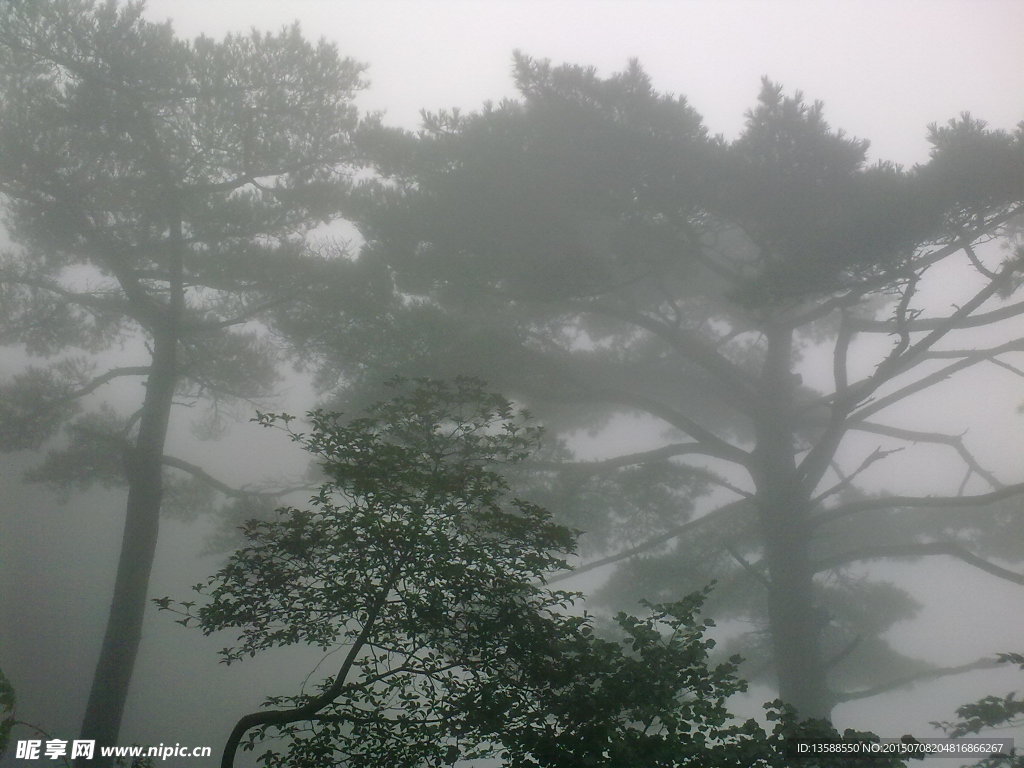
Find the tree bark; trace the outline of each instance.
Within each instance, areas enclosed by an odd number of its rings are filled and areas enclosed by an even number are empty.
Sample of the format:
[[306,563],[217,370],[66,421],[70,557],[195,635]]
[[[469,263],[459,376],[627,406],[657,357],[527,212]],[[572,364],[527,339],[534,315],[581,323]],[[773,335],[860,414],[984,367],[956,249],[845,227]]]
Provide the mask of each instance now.
[[81,729],[81,738],[96,741],[96,754],[92,760],[78,759],[75,764],[81,768],[106,768],[113,760],[99,755],[99,747],[116,745],[130,682],[140,641],[150,577],[157,543],[162,492],[162,460],[177,375],[177,340],[175,332],[155,333],[151,372],[148,378],[137,440],[126,461],[126,473],[129,487],[125,523],[114,590],[105,633]]
[[757,419],[757,445],[754,453],[757,507],[763,532],[764,552],[769,574],[768,614],[780,699],[794,707],[801,718],[829,718],[831,706],[819,645],[822,623],[813,585],[814,570],[810,557],[810,527],[808,523],[808,501],[798,476],[794,452],[792,352],[792,330],[771,329],[767,334],[768,348],[761,382],[770,405]]

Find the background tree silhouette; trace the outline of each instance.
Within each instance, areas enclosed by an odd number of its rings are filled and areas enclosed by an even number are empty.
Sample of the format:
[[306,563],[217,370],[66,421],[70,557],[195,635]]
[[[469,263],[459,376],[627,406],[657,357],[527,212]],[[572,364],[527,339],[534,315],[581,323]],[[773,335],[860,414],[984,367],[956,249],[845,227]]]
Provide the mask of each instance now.
[[[0,340],[23,347],[31,364],[4,385],[0,417],[4,450],[37,448],[60,435],[64,436],[35,477],[55,482],[113,482],[128,485],[126,519],[109,619],[81,732],[104,746],[115,743],[136,654],[157,534],[166,466],[210,480],[199,468],[163,455],[175,400],[250,398],[267,393],[275,375],[274,352],[252,322],[314,281],[319,261],[306,251],[305,233],[337,212],[354,154],[350,142],[357,118],[349,100],[360,85],[360,66],[339,56],[333,45],[307,43],[296,26],[279,32],[182,41],[168,25],[144,21],[141,4],[96,3],[87,0],[5,3],[0,11],[0,184],[10,240],[0,262]],[[142,380],[144,397],[126,410],[102,406],[81,412],[87,397],[120,378]],[[139,363],[129,365],[109,354],[127,348]]]
[[[994,558],[1019,561],[1020,478],[1009,484],[979,463],[964,436],[907,425],[898,416],[918,396],[960,372],[986,365],[1019,376],[1019,288],[1020,252],[980,244],[1012,241],[1024,196],[1021,134],[992,131],[968,116],[931,128],[932,160],[914,169],[865,162],[867,143],[829,128],[821,108],[766,81],[742,135],[732,142],[710,136],[684,98],[657,93],[638,64],[606,80],[585,67],[555,66],[517,55],[516,76],[521,97],[470,113],[429,114],[419,134],[380,130],[368,146],[384,176],[363,186],[363,293],[376,295],[378,310],[358,319],[338,313],[335,294],[326,288],[292,309],[287,321],[303,352],[321,359],[325,382],[344,381],[341,398],[355,404],[389,375],[476,374],[534,408],[550,428],[567,439],[625,415],[662,430],[662,445],[594,462],[574,461],[568,442],[536,467],[537,499],[589,534],[591,567],[620,562],[608,593],[667,598],[718,578],[714,613],[752,618],[759,625],[747,642],[751,676],[774,669],[781,696],[806,716],[827,716],[834,704],[942,672],[897,654],[880,634],[913,611],[912,601],[890,585],[849,578],[849,565],[866,560],[948,555],[1016,584],[1024,578]],[[914,445],[946,448],[964,480],[950,496],[865,495],[861,475]],[[952,281],[960,290],[954,299],[935,303],[927,294]],[[694,498],[713,489],[715,494],[694,515]],[[857,435],[877,442],[854,456]],[[979,328],[1000,340],[976,343]]]

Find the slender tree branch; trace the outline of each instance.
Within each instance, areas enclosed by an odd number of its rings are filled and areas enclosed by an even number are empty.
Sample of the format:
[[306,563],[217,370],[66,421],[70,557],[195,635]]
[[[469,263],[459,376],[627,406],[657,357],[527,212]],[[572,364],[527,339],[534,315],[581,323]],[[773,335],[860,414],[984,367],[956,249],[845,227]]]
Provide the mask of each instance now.
[[936,350],[928,352],[922,359],[978,358],[986,360],[994,360],[997,355],[1009,352],[1019,352],[1024,351],[1024,339],[1016,339],[995,347],[984,349],[966,349]]
[[654,400],[645,396],[627,392],[606,389],[589,391],[591,397],[630,406],[662,419],[695,439],[701,447],[700,453],[733,462],[745,467],[749,466],[751,458],[749,454],[727,442],[685,415]]
[[[853,413],[851,421],[851,425],[899,402],[909,396],[947,379],[956,373],[978,364],[989,360],[985,350],[977,354],[962,358],[951,364],[904,386],[876,400],[872,401]],[[921,358],[922,362],[929,358]]]
[[239,314],[232,317],[213,321],[203,321],[186,324],[182,330],[182,335],[190,335],[214,332],[245,323],[266,311],[294,300],[298,294],[294,293],[289,295],[276,298],[247,308]]
[[[868,294],[891,283],[894,277],[890,272],[865,280],[843,295],[831,298],[792,319],[792,327],[799,327],[823,318],[834,311],[857,304]],[[927,253],[917,255],[907,267],[918,272],[937,263],[961,249],[964,242],[969,244],[1002,225],[1024,211],[1024,206],[1017,206],[995,216],[972,231],[963,234],[956,240]],[[895,333],[899,330],[890,320],[865,320],[854,320],[852,330],[859,332],[872,332]],[[916,319],[906,328],[911,332],[934,330],[944,319]],[[1024,302],[1020,302],[1016,313],[1005,315],[993,314],[993,319],[976,323],[972,320],[960,326],[964,328],[987,324],[993,320],[1002,319],[1024,311]]]
[[824,511],[813,518],[814,525],[821,525],[865,511],[906,508],[936,508],[979,507],[1024,494],[1024,482],[1005,486],[989,493],[970,496],[938,497],[921,497],[895,496],[857,501]]
[[[995,310],[959,320],[953,330],[959,330],[987,326],[997,322],[1019,316],[1024,313],[1024,300]],[[853,329],[860,333],[878,333],[891,334],[898,331],[891,320],[855,319],[853,323]],[[908,331],[913,332],[933,331],[941,328],[949,321],[949,317],[941,318],[917,318],[908,325]]]
[[531,462],[532,466],[557,469],[564,468],[590,473],[664,460],[672,457],[696,453],[701,454],[705,453],[703,446],[697,442],[673,443],[654,449],[617,456],[612,458],[589,461],[565,462],[553,461]]
[[133,376],[145,376],[150,374],[151,370],[150,366],[125,366],[111,369],[93,379],[77,390],[63,397],[60,401],[70,401],[86,396],[102,386],[118,378]]
[[826,666],[833,668],[855,651],[864,640],[864,635],[858,633],[852,640],[826,661]]
[[932,669],[905,676],[880,685],[858,691],[834,693],[835,702],[840,703],[868,698],[921,682],[960,674],[981,669],[989,669],[997,667],[999,663],[994,659],[985,658],[966,664],[957,666]]
[[916,542],[906,544],[882,545],[853,550],[819,562],[816,566],[817,573],[851,563],[865,560],[933,556],[950,556],[992,575],[1015,584],[1024,585],[1024,575],[995,564],[971,552],[960,543],[948,541]]
[[546,579],[546,583],[556,583],[651,550],[674,539],[741,512],[749,508],[749,502],[745,499],[741,499],[714,510],[698,518],[674,527],[639,544],[608,556],[592,561]]
[[0,283],[12,285],[19,285],[44,291],[54,294],[70,304],[90,310],[98,315],[126,315],[138,321],[128,303],[107,298],[102,298],[100,294],[75,292],[67,289],[54,282],[29,275],[15,274],[8,270],[0,270]]
[[900,452],[902,448],[897,449],[885,450],[878,447],[861,462],[857,469],[847,476],[842,476],[839,482],[812,499],[810,503],[812,507],[819,505],[823,500],[837,493],[850,486],[852,482],[857,476],[865,471],[874,463],[887,457],[893,453]]
[[164,454],[162,461],[164,465],[184,472],[223,494],[235,498],[247,498],[256,497],[274,499],[296,491],[308,490],[314,487],[306,484],[287,487],[271,491],[259,491],[233,487],[214,477],[198,466],[175,457]]
[[989,362],[997,366],[1001,367],[1022,378],[1024,378],[1024,370],[996,358],[992,358]]
[[[535,461],[530,464],[541,469],[568,470],[588,474],[592,474],[614,469],[665,460],[674,457],[692,454],[707,455],[703,446],[696,441],[686,443],[673,443],[654,449],[599,460],[571,462],[549,461]],[[684,464],[687,469],[701,475],[711,482],[744,498],[752,498],[752,493],[729,482],[706,468]]]
[[737,549],[730,543],[726,541],[723,546],[736,562],[740,564],[745,571],[767,588],[771,589],[771,583],[767,576],[747,561]]
[[895,438],[912,442],[930,443],[950,446],[959,454],[969,470],[977,474],[985,480],[994,488],[1001,488],[1004,484],[989,471],[983,467],[964,444],[963,435],[950,435],[942,433],[921,431],[895,427],[866,421],[858,421],[851,424],[851,429]]
[[313,697],[301,706],[285,710],[270,710],[251,713],[242,717],[235,725],[226,743],[221,762],[221,768],[233,768],[235,755],[242,738],[247,731],[255,727],[271,725],[283,725],[304,720],[314,715],[337,698],[347,683],[348,676],[375,628],[379,614],[386,604],[388,596],[396,581],[400,570],[399,563],[390,575],[388,581],[382,585],[377,599],[368,612],[360,632],[354,640],[333,682],[320,694]]

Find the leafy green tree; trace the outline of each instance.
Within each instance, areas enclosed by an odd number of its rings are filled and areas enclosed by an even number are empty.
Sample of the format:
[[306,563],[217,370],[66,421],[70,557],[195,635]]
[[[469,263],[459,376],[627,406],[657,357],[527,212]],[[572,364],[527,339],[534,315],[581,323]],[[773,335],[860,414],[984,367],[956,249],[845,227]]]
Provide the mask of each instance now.
[[[163,456],[174,403],[265,395],[275,376],[275,354],[253,321],[291,297],[328,265],[308,255],[305,234],[338,211],[356,118],[350,99],[360,84],[360,67],[323,42],[311,45],[295,26],[277,33],[180,40],[169,25],[145,21],[142,4],[72,0],[13,1],[0,6],[0,190],[10,242],[0,261],[0,342],[21,347],[32,364],[4,384],[0,407],[0,437],[4,450],[34,449],[64,434],[37,477],[63,483],[109,482],[127,485],[126,521],[111,609],[83,725],[83,735],[104,745],[115,744],[136,654],[157,534],[166,465],[211,479],[195,466]],[[84,410],[88,396],[124,378],[144,382],[144,397],[126,413],[106,406]],[[125,348],[137,364],[118,363]]]
[[[866,163],[867,142],[830,129],[821,108],[766,81],[741,135],[732,141],[710,136],[684,98],[657,93],[638,64],[606,80],[582,67],[555,67],[518,56],[515,75],[522,96],[470,114],[429,115],[418,134],[380,130],[368,145],[384,178],[365,184],[362,210],[364,292],[377,296],[377,310],[357,320],[340,313],[328,287],[288,319],[295,338],[321,360],[325,383],[345,382],[341,397],[357,403],[390,375],[478,374],[533,408],[565,440],[624,416],[661,428],[662,444],[599,461],[575,462],[568,447],[538,467],[538,500],[593,536],[592,560],[576,571],[619,562],[609,589],[669,600],[717,577],[719,604],[759,623],[745,654],[777,677],[781,697],[805,716],[826,717],[835,704],[937,673],[887,647],[884,628],[913,613],[913,602],[897,589],[850,576],[850,566],[872,559],[948,556],[1018,584],[1024,577],[992,559],[1020,560],[1020,482],[1008,484],[978,462],[965,436],[906,426],[899,413],[942,381],[987,365],[1012,375],[1024,342],[1019,338],[1021,253],[980,244],[1012,237],[1024,199],[1022,134],[991,130],[968,116],[931,129],[932,159],[913,169]],[[964,481],[950,496],[866,495],[861,484],[875,467],[911,455],[914,445],[948,451]],[[927,297],[939,284],[961,289],[950,307]],[[716,489],[697,515],[693,498]],[[980,346],[971,333],[992,331]]]
[[[285,426],[293,440],[316,457],[328,479],[306,509],[283,507],[274,521],[250,521],[245,530],[247,542],[208,583],[197,585],[200,603],[159,598],[155,603],[205,632],[237,631],[237,643],[221,651],[225,662],[233,663],[274,648],[300,644],[321,648],[336,670],[297,695],[269,697],[264,710],[242,716],[227,741],[221,766],[233,766],[239,744],[251,748],[265,738],[280,737],[287,747],[261,756],[267,766],[448,766],[461,760],[495,756],[514,768],[590,766],[784,766],[788,738],[840,738],[825,722],[797,725],[790,712],[771,707],[778,726],[768,735],[754,722],[736,723],[726,709],[726,698],[745,687],[735,676],[735,661],[710,667],[705,623],[695,619],[703,593],[672,604],[651,606],[647,618],[618,615],[619,640],[597,638],[590,615],[568,611],[578,596],[546,587],[545,578],[564,566],[563,557],[572,551],[574,533],[554,523],[545,510],[515,497],[503,473],[535,449],[540,432],[503,398],[486,393],[476,381],[462,379],[451,385],[419,380],[354,420],[324,411],[309,413],[309,431],[295,431],[293,417],[261,414],[260,423]],[[846,739],[865,739],[872,735],[847,732]]]
[[[1019,692],[1011,692],[1001,697],[990,694],[977,701],[960,706],[956,711],[957,721],[933,722],[932,725],[940,728],[951,738],[959,738],[997,729],[1004,729],[1024,725],[1024,701],[1020,697]],[[1019,747],[1015,747],[1015,751],[1011,754],[984,759],[977,764],[978,768],[1024,768],[1024,756]],[[1006,665],[1017,665],[1019,671],[1024,671],[1024,654],[1016,653],[1000,653],[997,658],[999,663]]]

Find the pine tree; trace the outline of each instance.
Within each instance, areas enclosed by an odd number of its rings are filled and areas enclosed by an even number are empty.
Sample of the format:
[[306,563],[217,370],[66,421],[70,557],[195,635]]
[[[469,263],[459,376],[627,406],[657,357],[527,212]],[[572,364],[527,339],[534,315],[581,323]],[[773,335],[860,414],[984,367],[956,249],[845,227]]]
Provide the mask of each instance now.
[[[299,29],[189,41],[176,38],[170,25],[145,21],[142,4],[69,0],[5,3],[0,11],[0,182],[10,243],[0,264],[0,339],[25,350],[32,364],[4,385],[0,429],[5,450],[35,449],[63,436],[37,477],[58,482],[112,481],[127,484],[126,522],[109,619],[81,731],[102,746],[115,744],[139,641],[163,493],[164,448],[176,398],[250,398],[266,393],[275,375],[274,352],[252,321],[288,302],[323,265],[307,254],[305,234],[337,212],[346,183],[341,170],[354,161],[350,141],[357,120],[350,98],[360,86],[360,66],[339,56],[333,45],[305,41]],[[85,397],[120,379],[142,380],[145,397],[129,412],[106,406],[83,412]],[[140,359],[129,366],[116,362],[125,347]]]
[[[765,662],[776,671],[781,696],[806,716],[827,716],[836,702],[884,690],[896,682],[939,673],[891,651],[880,636],[885,627],[914,610],[899,590],[826,577],[865,559],[946,554],[1019,584],[1022,576],[983,557],[1019,530],[1019,506],[998,506],[1024,492],[1024,483],[1006,485],[978,462],[962,436],[908,428],[889,418],[907,401],[954,374],[989,362],[1014,369],[1004,358],[1024,351],[1021,339],[973,348],[966,332],[982,327],[1012,330],[1024,303],[1008,303],[1019,287],[1020,254],[977,245],[1011,235],[1024,201],[1024,135],[988,129],[968,116],[931,129],[932,158],[913,169],[866,161],[867,142],[829,128],[822,108],[767,81],[740,137],[730,142],[709,135],[686,99],[657,93],[638,64],[606,80],[583,67],[557,67],[518,56],[515,69],[521,97],[468,114],[429,115],[419,135],[381,130],[370,147],[386,178],[364,186],[362,269],[381,309],[357,322],[340,316],[327,295],[291,328],[331,375],[344,374],[351,403],[387,375],[477,375],[535,409],[550,429],[567,437],[623,414],[658,424],[669,437],[654,449],[593,462],[573,461],[569,448],[540,468],[538,498],[572,525],[593,532],[594,566],[626,561],[611,586],[652,599],[669,599],[717,577],[722,605],[765,624]],[[866,497],[858,487],[859,474],[913,443],[948,448],[967,477],[952,497]],[[923,295],[939,266],[962,274],[963,297],[952,308],[930,306]],[[831,390],[803,385],[800,371],[826,349]],[[839,451],[859,433],[877,439],[877,449],[853,460]],[[713,488],[732,497],[694,516],[694,498]],[[857,362],[879,337],[893,342],[870,363]],[[345,323],[345,334],[324,330]]]

